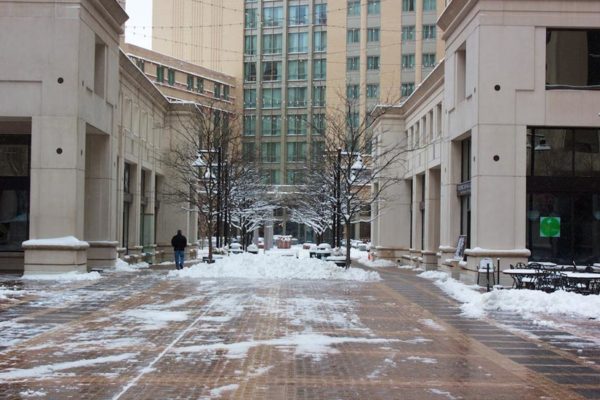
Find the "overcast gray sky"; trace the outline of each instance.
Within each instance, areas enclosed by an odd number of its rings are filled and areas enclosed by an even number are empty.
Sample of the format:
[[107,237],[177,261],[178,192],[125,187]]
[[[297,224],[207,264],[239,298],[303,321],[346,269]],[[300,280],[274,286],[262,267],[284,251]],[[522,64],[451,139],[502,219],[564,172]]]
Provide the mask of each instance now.
[[152,44],[152,31],[151,27],[152,23],[152,0],[126,0],[126,10],[129,16],[129,20],[126,23],[126,42],[130,43],[150,49]]

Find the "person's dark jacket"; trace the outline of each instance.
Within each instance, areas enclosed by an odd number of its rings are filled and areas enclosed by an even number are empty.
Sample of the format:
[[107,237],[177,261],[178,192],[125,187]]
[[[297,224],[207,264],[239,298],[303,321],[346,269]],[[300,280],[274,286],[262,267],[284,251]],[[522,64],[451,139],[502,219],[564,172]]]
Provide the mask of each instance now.
[[186,237],[181,234],[178,234],[172,237],[171,243],[175,251],[183,251],[187,245],[187,241]]

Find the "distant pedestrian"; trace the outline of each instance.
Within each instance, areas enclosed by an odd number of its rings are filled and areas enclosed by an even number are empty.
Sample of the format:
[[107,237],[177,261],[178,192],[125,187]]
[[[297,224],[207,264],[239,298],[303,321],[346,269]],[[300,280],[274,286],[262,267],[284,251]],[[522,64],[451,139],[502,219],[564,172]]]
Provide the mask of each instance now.
[[174,251],[176,269],[178,270],[183,269],[184,263],[184,252],[187,245],[187,241],[186,236],[182,235],[181,230],[178,230],[176,235],[172,237],[171,243],[173,247]]

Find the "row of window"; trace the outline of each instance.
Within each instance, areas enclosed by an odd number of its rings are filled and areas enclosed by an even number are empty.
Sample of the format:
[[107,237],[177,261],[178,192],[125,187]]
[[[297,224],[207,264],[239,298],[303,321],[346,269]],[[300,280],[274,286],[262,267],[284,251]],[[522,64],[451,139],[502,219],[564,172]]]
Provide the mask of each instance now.
[[[415,69],[415,54],[410,54],[406,54],[402,55],[401,62],[401,69],[406,70]],[[435,67],[436,61],[435,53],[423,53],[422,56],[422,67],[426,68]]]
[[[308,104],[308,91],[307,87],[291,87],[287,89],[287,107],[306,107]],[[262,88],[262,108],[280,108],[282,104],[281,92],[281,88]],[[326,86],[313,86],[312,95],[312,106],[317,107],[321,107],[325,106],[326,96]],[[244,108],[256,108],[256,89],[244,89]]]
[[[289,114],[286,118],[288,123],[286,134],[290,136],[306,135],[310,125],[312,135],[322,135],[325,131],[325,114],[313,114],[312,119],[312,124],[308,124],[306,114]],[[261,117],[261,136],[280,136],[282,131],[282,115],[269,115]],[[243,132],[244,136],[256,136],[256,115],[245,115],[243,121]]]
[[[361,15],[361,9],[360,0],[349,0],[347,6],[347,17],[356,17]],[[368,0],[367,5],[367,15],[380,15],[380,0]]]
[[[402,0],[402,11],[407,12],[412,12],[416,11],[416,0]],[[423,0],[423,11],[435,11],[436,9],[436,0]]]
[[[260,143],[260,160],[264,163],[277,163],[281,162],[281,143],[277,142]],[[306,142],[290,142],[285,145],[286,151],[286,157],[288,162],[305,162],[307,159],[307,149],[308,147]],[[254,159],[256,146],[254,142],[246,142],[242,144],[242,152],[245,159]],[[318,156],[321,152],[322,146],[317,145],[318,141],[313,144],[313,156]]]
[[[414,41],[416,38],[416,31],[414,25],[402,27],[402,41]],[[356,44],[360,43],[360,28],[351,28],[347,30],[347,44]],[[423,40],[432,40],[436,38],[436,25],[423,25],[423,32],[422,36]],[[376,27],[371,28],[367,28],[367,42],[371,43],[380,41],[380,28]]]
[[[432,24],[422,25],[422,36],[423,40],[431,40],[436,39],[437,33],[437,29],[436,25]],[[409,25],[407,26],[403,26],[401,32],[402,32],[401,37],[403,42],[406,41],[414,41],[416,38],[416,29],[414,25]]]
[[[282,54],[283,46],[282,34],[266,34],[262,36],[262,54],[266,55],[273,54]],[[288,53],[308,53],[308,32],[299,32],[297,33],[288,33]],[[313,33],[313,52],[325,52],[327,49],[327,31],[318,31]],[[257,35],[246,35],[244,39],[244,54],[249,55],[256,55],[258,50],[257,45]]]
[[[283,6],[267,6],[262,8],[262,27],[282,27],[284,22],[283,11]],[[309,18],[309,5],[292,5],[288,7],[288,16],[287,21],[289,26],[296,26],[307,25],[310,23]],[[327,4],[315,4],[313,14],[313,24],[318,25],[327,25]],[[252,29],[257,28],[259,21],[258,13],[259,9],[255,8],[247,8],[245,11],[245,28]]]
[[[263,81],[280,81],[282,78],[282,61],[265,61],[261,63],[261,75]],[[290,60],[288,63],[288,80],[306,80],[308,77],[308,60]],[[313,78],[318,80],[326,78],[326,59],[317,59],[313,61]],[[244,62],[244,80],[247,82],[255,82],[257,79],[257,62]]]
[[[350,84],[352,85],[347,85],[346,90],[346,95],[347,99],[352,100],[359,99],[360,95],[360,86],[357,84]],[[366,92],[367,98],[372,99],[379,99],[379,84],[366,84]]]
[[[165,68],[167,71],[167,84],[174,87],[176,83],[176,70],[159,65],[156,65],[156,82],[160,83],[164,83],[165,79]],[[199,93],[204,93],[204,79],[200,77],[190,74],[188,74],[186,88],[190,91],[195,91]],[[216,98],[220,98],[225,100],[229,100],[230,90],[230,86],[216,82],[214,83],[213,96]]]

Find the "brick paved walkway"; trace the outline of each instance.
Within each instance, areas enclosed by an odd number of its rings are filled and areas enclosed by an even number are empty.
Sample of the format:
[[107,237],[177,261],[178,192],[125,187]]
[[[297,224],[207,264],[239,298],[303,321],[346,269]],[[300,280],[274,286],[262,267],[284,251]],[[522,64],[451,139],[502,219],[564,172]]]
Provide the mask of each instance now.
[[[48,398],[53,399],[469,399],[561,399],[600,398],[600,349],[590,345],[580,351],[568,345],[573,337],[557,331],[536,327],[510,315],[496,314],[486,321],[459,318],[458,307],[430,283],[408,271],[379,269],[384,281],[376,283],[313,281],[182,280],[166,279],[164,271],[146,271],[138,273],[108,273],[98,282],[73,284],[23,283],[28,294],[18,302],[0,302],[0,382],[0,399]],[[504,324],[519,329],[504,329]],[[530,338],[532,331],[540,338]]]

